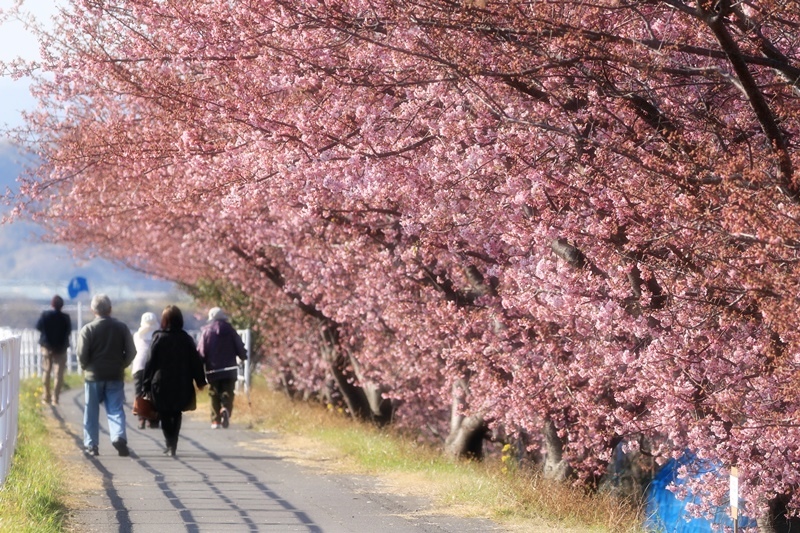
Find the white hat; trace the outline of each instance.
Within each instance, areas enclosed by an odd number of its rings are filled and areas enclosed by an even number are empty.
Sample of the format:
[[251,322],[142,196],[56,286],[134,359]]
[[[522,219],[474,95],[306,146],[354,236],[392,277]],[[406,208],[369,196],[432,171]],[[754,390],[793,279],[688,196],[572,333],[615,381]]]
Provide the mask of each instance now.
[[210,309],[208,315],[208,321],[219,320],[227,320],[227,316],[222,309],[218,307],[213,307],[215,308]]
[[158,317],[154,313],[150,312],[146,312],[142,314],[140,322],[140,327],[143,328],[154,327],[158,327],[159,325]]

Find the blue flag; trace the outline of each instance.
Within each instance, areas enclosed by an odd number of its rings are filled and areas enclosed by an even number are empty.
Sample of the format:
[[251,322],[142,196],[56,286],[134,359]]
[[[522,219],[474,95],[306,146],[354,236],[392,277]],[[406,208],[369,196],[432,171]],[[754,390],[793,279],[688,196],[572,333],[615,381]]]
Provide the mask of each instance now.
[[74,277],[69,283],[68,287],[68,291],[70,299],[74,299],[80,292],[84,291],[89,292],[88,281],[83,277]]

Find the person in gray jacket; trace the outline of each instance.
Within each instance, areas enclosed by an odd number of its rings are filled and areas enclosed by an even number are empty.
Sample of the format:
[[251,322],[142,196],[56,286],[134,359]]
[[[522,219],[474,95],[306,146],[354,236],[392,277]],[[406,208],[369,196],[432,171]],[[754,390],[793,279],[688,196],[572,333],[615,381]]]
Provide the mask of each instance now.
[[91,308],[96,318],[81,329],[78,337],[77,352],[79,363],[84,373],[85,385],[84,434],[85,453],[96,456],[99,452],[99,404],[104,403],[108,422],[108,428],[112,444],[120,456],[128,456],[124,402],[124,370],[134,359],[136,352],[131,332],[127,325],[111,316],[111,302],[107,295],[98,294],[91,300]]

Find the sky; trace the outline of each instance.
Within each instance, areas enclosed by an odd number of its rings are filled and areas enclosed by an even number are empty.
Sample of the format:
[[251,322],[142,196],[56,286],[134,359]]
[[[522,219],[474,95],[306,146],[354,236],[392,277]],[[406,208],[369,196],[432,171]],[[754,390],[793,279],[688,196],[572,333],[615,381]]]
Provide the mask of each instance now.
[[[53,291],[60,291],[64,295],[65,284],[72,276],[79,275],[87,277],[92,290],[100,289],[109,294],[122,299],[123,291],[147,289],[165,291],[173,286],[168,283],[149,280],[140,274],[122,269],[104,261],[96,260],[87,263],[74,261],[64,246],[42,243],[28,234],[32,231],[19,223],[0,225],[0,266],[4,276],[0,283],[0,298],[10,291],[16,295],[23,293],[35,298],[43,294],[49,298]],[[20,110],[34,108],[36,103],[29,93],[29,79],[14,80],[0,75],[0,128],[23,126]],[[16,58],[35,59],[39,57],[38,42],[19,21],[7,21],[0,25],[0,61],[9,61]],[[40,24],[48,25],[58,6],[66,4],[69,0],[23,0],[23,9],[31,13]],[[12,173],[8,175],[0,175],[0,195],[8,186],[12,186],[18,170],[11,166],[13,157],[6,154],[10,148],[4,142],[0,131],[0,172]],[[3,14],[15,4],[15,0],[0,0],[0,21],[4,18]],[[0,323],[4,319],[0,312]]]
[[[28,88],[29,80],[25,79],[15,80],[0,76],[0,128],[5,126],[14,127],[22,125],[20,111],[24,109],[32,109],[35,105],[35,101],[30,95]],[[35,38],[27,31],[22,23],[13,20],[3,23],[0,27],[0,61],[10,61],[17,57],[22,57],[26,59],[38,59],[38,44]],[[23,0],[23,9],[31,13],[40,23],[47,24],[56,12],[57,6],[64,0]],[[15,4],[15,0],[0,0],[0,12],[5,13]],[[4,15],[0,14],[0,20]]]

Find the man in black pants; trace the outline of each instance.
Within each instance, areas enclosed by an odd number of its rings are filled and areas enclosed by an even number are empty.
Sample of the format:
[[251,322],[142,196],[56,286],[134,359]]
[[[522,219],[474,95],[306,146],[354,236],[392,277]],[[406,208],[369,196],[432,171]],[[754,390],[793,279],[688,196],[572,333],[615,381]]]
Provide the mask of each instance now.
[[225,313],[220,307],[214,307],[209,312],[209,323],[202,328],[200,338],[198,342],[198,350],[204,362],[211,401],[211,426],[214,430],[220,427],[227,428],[233,411],[234,391],[238,375],[237,362],[237,356],[243,363],[247,358],[247,353],[242,340],[238,333],[228,321]]

